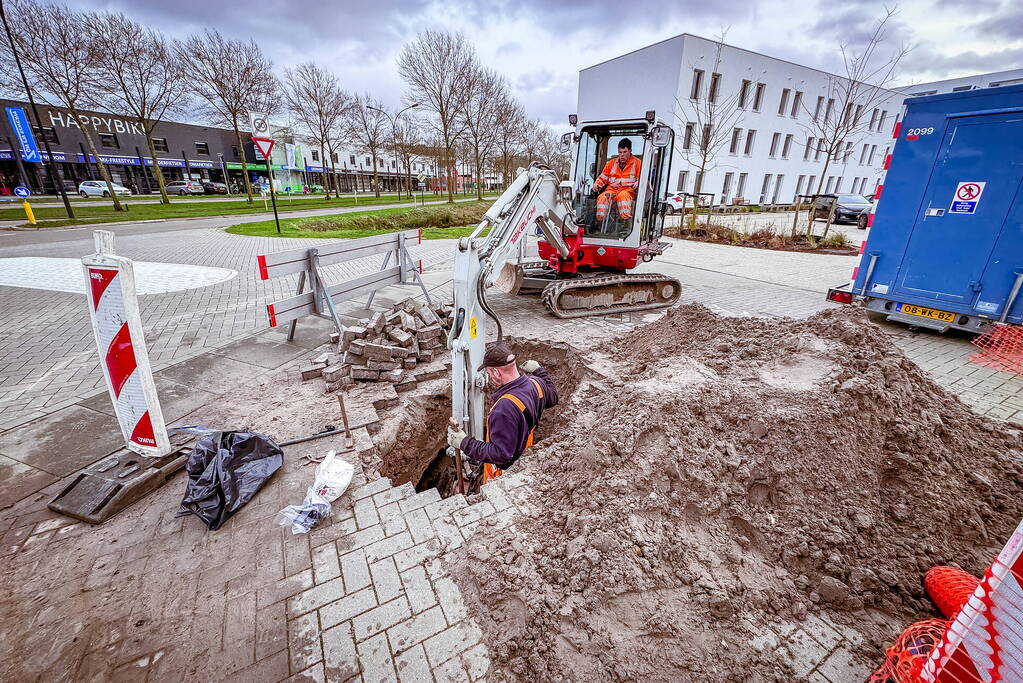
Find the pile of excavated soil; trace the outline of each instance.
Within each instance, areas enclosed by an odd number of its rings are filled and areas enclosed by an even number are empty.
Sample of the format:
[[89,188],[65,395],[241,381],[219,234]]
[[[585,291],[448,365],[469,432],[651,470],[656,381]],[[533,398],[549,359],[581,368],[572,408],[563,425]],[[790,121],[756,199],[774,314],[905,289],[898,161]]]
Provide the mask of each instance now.
[[774,681],[795,679],[780,652],[760,652],[750,645],[771,624],[797,622],[819,610],[861,632],[868,647],[884,646],[894,635],[888,623],[906,623],[933,610],[922,592],[922,575],[933,564],[954,563],[980,575],[1023,514],[1023,440],[1019,431],[977,415],[929,379],[857,310],[829,310],[805,320],[724,318],[691,304],[594,351],[617,373],[581,386],[552,432],[519,462],[531,480],[527,510],[510,529],[483,528],[450,561],[485,636],[497,671],[512,680]]

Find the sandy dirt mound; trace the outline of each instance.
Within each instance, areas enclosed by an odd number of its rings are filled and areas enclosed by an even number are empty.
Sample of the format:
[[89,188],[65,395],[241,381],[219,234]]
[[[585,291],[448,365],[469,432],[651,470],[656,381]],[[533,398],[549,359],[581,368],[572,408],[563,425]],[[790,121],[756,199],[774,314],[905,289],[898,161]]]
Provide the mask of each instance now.
[[513,530],[479,532],[452,560],[452,566],[488,639],[499,675],[515,680],[792,681],[785,663],[749,646],[767,622],[798,621],[819,609],[860,631],[868,645],[881,646],[895,634],[874,627],[873,614],[903,623],[932,610],[921,589],[922,574],[933,564],[954,563],[980,574],[1023,514],[1023,441],[1018,430],[976,415],[929,379],[857,310],[827,311],[806,320],[720,318],[699,305],[676,308],[660,320],[597,350],[614,361],[618,377],[582,385],[551,435],[521,461],[533,479],[530,514],[518,517]]

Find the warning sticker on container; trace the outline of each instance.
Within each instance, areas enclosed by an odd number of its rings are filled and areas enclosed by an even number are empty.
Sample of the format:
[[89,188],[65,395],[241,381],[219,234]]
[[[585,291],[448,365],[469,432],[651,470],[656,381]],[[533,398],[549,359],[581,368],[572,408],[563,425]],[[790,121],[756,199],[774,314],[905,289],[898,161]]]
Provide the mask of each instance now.
[[980,201],[986,182],[959,182],[958,184],[948,212],[951,214],[971,214],[975,213]]

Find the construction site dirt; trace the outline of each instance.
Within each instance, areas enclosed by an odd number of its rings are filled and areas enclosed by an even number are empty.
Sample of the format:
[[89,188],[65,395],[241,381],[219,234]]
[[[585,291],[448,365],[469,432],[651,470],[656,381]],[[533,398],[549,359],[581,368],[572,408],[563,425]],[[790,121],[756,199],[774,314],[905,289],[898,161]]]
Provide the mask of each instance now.
[[529,480],[526,510],[507,528],[484,529],[446,559],[485,634],[496,680],[651,681],[772,681],[797,679],[782,649],[771,651],[752,646],[772,628],[782,632],[816,614],[842,626],[872,662],[905,623],[936,614],[920,583],[925,570],[936,564],[954,564],[980,575],[1023,514],[1023,444],[1019,430],[977,415],[923,374],[860,311],[829,310],[805,320],[719,317],[700,305],[687,305],[616,339],[589,345],[575,357],[593,370],[520,465]]

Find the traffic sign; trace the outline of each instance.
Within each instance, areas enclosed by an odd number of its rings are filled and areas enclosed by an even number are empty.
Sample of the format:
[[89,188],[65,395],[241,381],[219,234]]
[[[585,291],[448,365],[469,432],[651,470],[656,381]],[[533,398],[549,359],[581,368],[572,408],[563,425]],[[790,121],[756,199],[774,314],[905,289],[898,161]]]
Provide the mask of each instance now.
[[987,181],[958,182],[955,192],[949,211],[950,214],[975,214]]
[[14,193],[17,197],[24,198],[28,198],[32,194],[30,189],[24,186],[18,186],[14,188]]
[[417,177],[418,181],[421,183],[425,181],[426,177],[424,174],[419,174]]
[[269,125],[268,114],[262,113],[250,112],[249,114],[252,133],[255,136],[264,136],[270,132]]
[[270,161],[272,150],[275,144],[274,140],[266,138],[253,137],[252,140],[257,149],[263,156],[265,160]]

